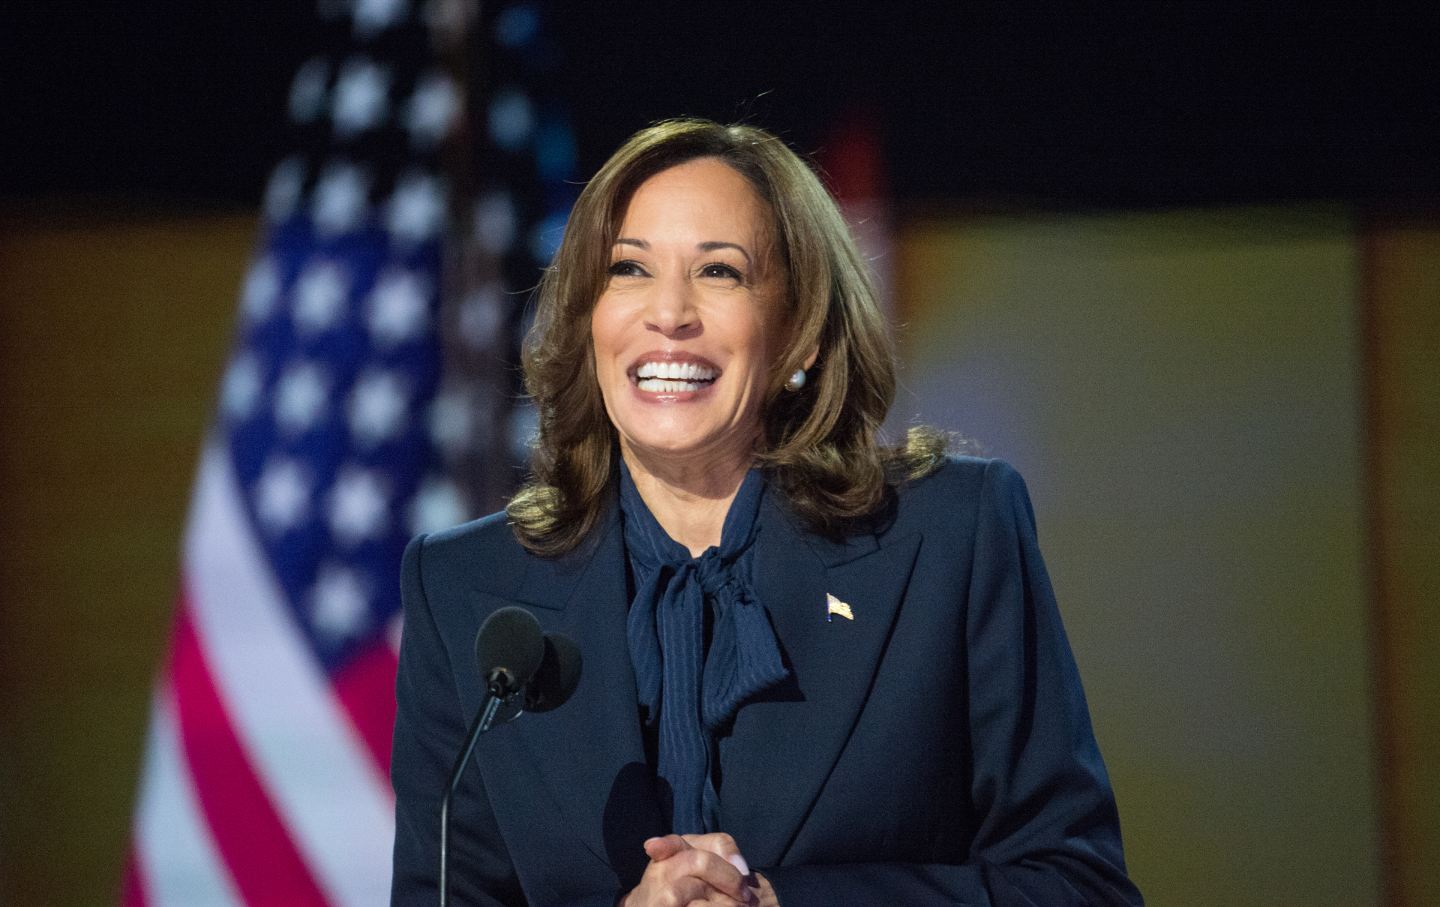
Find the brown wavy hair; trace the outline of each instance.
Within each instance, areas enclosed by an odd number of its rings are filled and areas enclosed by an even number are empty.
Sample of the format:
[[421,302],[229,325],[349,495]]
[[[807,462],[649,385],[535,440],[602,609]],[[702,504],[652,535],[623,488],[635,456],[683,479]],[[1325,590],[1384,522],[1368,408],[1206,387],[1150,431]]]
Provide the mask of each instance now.
[[[715,157],[749,180],[770,213],[776,254],[784,269],[790,330],[787,348],[771,363],[755,460],[810,529],[836,538],[886,508],[895,484],[933,470],[943,458],[947,439],[930,428],[911,428],[906,444],[891,448],[881,445],[878,432],[895,395],[894,345],[863,260],[834,200],[808,165],[773,134],[750,125],[721,125],[707,120],[680,119],[661,122],[635,133],[604,165],[578,197],[553,263],[538,286],[536,317],[523,353],[525,385],[539,412],[539,436],[532,452],[532,476],[506,507],[519,542],[536,554],[553,557],[571,550],[591,533],[611,499],[618,454],[617,435],[607,416],[596,377],[590,326],[592,308],[605,288],[612,247],[632,194],[650,176],[693,159]],[[801,391],[785,391],[785,381],[818,348],[819,354]]]

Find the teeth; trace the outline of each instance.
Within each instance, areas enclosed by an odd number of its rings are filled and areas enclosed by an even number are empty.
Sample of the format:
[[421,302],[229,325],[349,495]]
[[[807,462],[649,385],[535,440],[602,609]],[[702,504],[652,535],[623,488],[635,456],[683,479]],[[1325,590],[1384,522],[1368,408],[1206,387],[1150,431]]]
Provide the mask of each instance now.
[[660,361],[662,362],[645,362],[638,367],[636,373],[638,379],[663,379],[671,381],[712,381],[716,376],[716,370],[691,362]]
[[707,383],[699,381],[669,380],[654,378],[642,378],[637,380],[637,385],[641,391],[653,393],[673,393],[697,391],[707,386]]

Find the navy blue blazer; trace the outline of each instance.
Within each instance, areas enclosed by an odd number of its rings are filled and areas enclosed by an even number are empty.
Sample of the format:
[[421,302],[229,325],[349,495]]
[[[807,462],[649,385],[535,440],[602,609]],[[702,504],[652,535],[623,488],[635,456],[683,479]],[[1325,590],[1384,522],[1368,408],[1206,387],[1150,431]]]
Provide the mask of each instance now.
[[[751,865],[769,878],[783,907],[844,904],[923,905],[946,903],[998,905],[1137,904],[1141,895],[1126,877],[1116,810],[1073,660],[1037,546],[1032,509],[1021,477],[1002,461],[955,458],[934,474],[900,489],[893,517],[880,530],[835,542],[806,532],[772,492],[760,512],[755,580],[793,677],[744,705],[719,746],[722,827],[736,839]],[[392,772],[397,811],[393,903],[431,906],[436,896],[439,798],[482,689],[471,648],[479,625],[495,608],[517,604],[532,610],[544,628],[570,635],[583,651],[583,675],[571,702],[551,712],[524,716],[483,736],[452,813],[451,880],[454,903],[611,906],[637,882],[646,864],[642,840],[665,832],[645,754],[626,635],[626,567],[618,509],[613,507],[591,543],[559,559],[536,558],[518,544],[501,514],[411,542],[403,566],[404,625]],[[853,619],[827,615],[827,593],[850,605]]]

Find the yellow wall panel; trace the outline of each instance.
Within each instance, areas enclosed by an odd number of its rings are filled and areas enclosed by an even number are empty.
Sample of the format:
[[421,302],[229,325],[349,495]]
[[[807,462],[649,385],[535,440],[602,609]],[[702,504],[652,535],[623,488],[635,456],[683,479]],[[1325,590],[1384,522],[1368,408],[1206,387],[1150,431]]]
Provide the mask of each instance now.
[[256,228],[250,216],[148,217],[59,222],[17,218],[0,222],[0,536],[0,739],[0,904],[92,905],[112,902],[118,889],[153,672],[164,648],[175,591],[180,533],[196,456],[212,406],[241,278]]
[[1350,220],[1339,210],[1319,208],[1082,216],[976,217],[913,222],[901,235],[898,276],[905,321],[905,412],[967,435],[1022,468],[1035,499],[1041,535],[1118,795],[1132,871],[1153,903],[1167,905],[1375,904],[1378,892],[1367,643],[1357,245]]
[[1440,229],[1420,223],[1381,222],[1369,230],[1365,303],[1369,362],[1369,470],[1373,562],[1378,596],[1376,636],[1377,691],[1381,710],[1380,735],[1387,827],[1386,854],[1393,876],[1388,899],[1399,906],[1440,904],[1440,699],[1440,280]]

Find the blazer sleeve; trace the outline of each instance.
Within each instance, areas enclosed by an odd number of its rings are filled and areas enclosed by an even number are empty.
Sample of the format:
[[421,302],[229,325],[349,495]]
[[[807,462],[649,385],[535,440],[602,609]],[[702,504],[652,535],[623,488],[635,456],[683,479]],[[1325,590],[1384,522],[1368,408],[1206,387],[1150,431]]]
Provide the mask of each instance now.
[[963,667],[968,695],[968,744],[972,755],[968,803],[954,806],[974,812],[977,829],[965,862],[956,864],[879,862],[868,864],[785,866],[760,870],[772,883],[782,907],[806,907],[838,903],[932,904],[943,902],[996,907],[1141,904],[1141,895],[1125,874],[1117,812],[1105,768],[1093,735],[1083,691],[1039,550],[1031,504],[1022,478],[1007,463],[990,461],[982,478],[969,589],[956,590],[966,612]]
[[[433,907],[438,898],[439,838],[439,806],[467,728],[449,659],[424,589],[422,562],[426,538],[420,535],[409,544],[403,558],[401,575],[404,624],[396,687],[397,711],[393,741],[391,775],[396,798],[396,823],[391,900],[393,905]],[[449,877],[452,903],[498,907],[526,903],[481,783],[480,773],[472,763],[462,791],[452,806]]]

